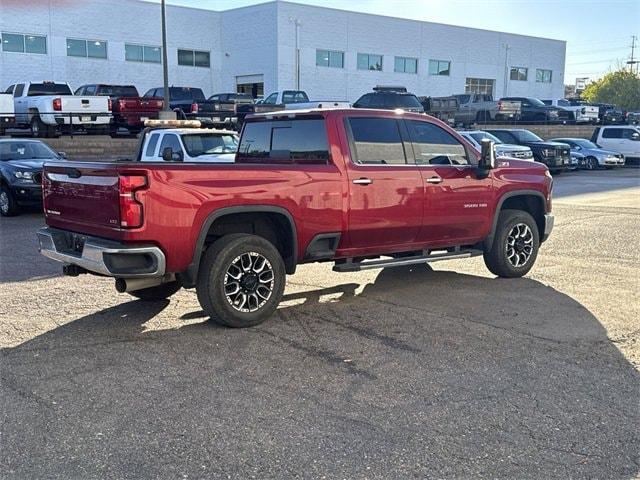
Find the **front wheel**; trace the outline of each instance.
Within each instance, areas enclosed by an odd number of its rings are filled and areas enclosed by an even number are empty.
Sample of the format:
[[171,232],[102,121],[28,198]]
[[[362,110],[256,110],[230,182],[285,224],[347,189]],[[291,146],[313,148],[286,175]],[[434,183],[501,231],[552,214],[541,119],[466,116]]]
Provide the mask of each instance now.
[[282,297],[286,281],[284,262],[280,253],[272,243],[259,236],[243,234],[233,234],[222,237],[209,247],[201,260],[196,286],[196,290],[199,302],[206,314],[215,322],[225,326],[238,328],[254,326],[263,322],[274,313]]
[[19,212],[19,208],[11,192],[7,186],[1,184],[0,189],[0,215],[7,217],[17,215]]
[[494,274],[500,277],[512,278],[523,276],[529,272],[536,260],[539,247],[539,234],[537,225],[533,217],[526,211],[505,209],[500,212],[493,242],[491,249],[484,251],[485,266]]
[[589,170],[596,170],[598,167],[599,166],[598,161],[596,158],[592,157],[588,157],[586,160],[586,168]]

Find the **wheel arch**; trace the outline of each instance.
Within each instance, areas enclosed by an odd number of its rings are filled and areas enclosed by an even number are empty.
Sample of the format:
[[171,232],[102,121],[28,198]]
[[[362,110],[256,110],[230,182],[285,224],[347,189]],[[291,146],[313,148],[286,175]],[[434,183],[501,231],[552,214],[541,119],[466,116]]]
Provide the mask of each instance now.
[[195,285],[202,256],[207,246],[220,237],[233,233],[249,233],[261,236],[272,242],[281,253],[285,264],[285,269],[288,274],[295,273],[298,257],[298,239],[296,225],[291,213],[283,207],[268,205],[247,205],[227,207],[214,211],[207,216],[201,227],[196,243],[192,261],[185,272],[181,274],[184,285],[190,287]]
[[491,249],[495,236],[499,215],[502,210],[507,209],[521,210],[531,214],[536,222],[540,236],[540,244],[543,241],[542,236],[545,226],[545,198],[543,194],[536,190],[516,190],[504,194],[499,200],[496,205],[490,233],[486,238],[484,242],[484,248],[487,250]]

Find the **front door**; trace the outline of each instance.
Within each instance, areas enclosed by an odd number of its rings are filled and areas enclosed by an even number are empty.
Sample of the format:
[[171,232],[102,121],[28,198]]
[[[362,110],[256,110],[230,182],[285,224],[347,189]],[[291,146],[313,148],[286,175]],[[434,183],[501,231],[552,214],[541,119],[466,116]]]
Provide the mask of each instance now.
[[424,188],[420,171],[412,162],[412,154],[406,150],[412,147],[402,139],[407,137],[402,122],[393,117],[367,117],[355,116],[347,118],[345,127],[350,140],[351,156],[348,172],[349,182],[349,207],[348,248],[359,249],[400,246],[414,242],[421,228],[423,211]]
[[428,121],[408,120],[406,124],[413,146],[416,163],[419,167],[425,187],[425,196],[423,226],[418,235],[418,241],[427,243],[434,246],[444,246],[474,243],[485,237],[492,220],[492,209],[493,182],[491,175],[483,179],[479,179],[475,170],[475,158],[458,139],[441,127]]

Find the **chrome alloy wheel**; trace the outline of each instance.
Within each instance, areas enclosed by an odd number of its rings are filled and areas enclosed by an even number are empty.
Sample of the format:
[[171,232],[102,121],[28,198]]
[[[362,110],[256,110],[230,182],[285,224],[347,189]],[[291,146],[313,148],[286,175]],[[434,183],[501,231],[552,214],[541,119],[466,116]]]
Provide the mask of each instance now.
[[224,292],[227,300],[234,309],[241,312],[254,312],[262,308],[272,295],[275,277],[272,265],[264,256],[255,252],[248,252],[240,255],[233,260],[227,269],[224,279]]
[[507,237],[506,246],[506,254],[508,259],[512,266],[517,267],[523,267],[529,260],[533,252],[533,235],[529,226],[523,223],[518,223],[512,228]]
[[0,194],[0,211],[2,211],[6,215],[9,211],[9,200],[8,195],[5,191],[1,191]]

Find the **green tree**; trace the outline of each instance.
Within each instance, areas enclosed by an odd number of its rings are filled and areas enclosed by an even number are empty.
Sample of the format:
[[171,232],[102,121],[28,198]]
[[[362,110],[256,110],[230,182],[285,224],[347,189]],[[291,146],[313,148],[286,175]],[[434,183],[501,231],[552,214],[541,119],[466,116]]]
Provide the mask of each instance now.
[[640,75],[629,71],[621,69],[617,71],[609,73],[602,78],[589,84],[581,94],[582,99],[590,102],[607,103],[615,104],[623,109],[630,110],[635,110],[640,108]]

